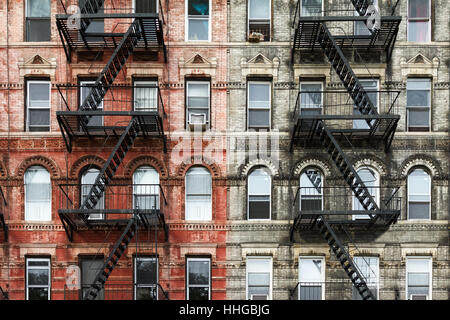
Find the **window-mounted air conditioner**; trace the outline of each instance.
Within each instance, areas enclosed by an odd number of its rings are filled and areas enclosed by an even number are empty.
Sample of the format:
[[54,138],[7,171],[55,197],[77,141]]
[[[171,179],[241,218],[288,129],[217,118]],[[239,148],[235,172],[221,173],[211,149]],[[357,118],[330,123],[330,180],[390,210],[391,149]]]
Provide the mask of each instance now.
[[251,300],[268,300],[268,295],[258,294],[255,294],[251,295]]
[[206,129],[206,114],[204,113],[190,113],[189,116],[188,122],[190,130],[195,130],[195,128],[201,128],[202,131]]

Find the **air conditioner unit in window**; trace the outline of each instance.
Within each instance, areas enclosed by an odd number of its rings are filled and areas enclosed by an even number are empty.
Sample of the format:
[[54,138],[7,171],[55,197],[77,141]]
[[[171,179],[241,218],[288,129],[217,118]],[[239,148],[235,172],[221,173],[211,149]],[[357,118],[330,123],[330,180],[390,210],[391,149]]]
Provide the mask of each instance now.
[[428,296],[424,294],[411,294],[410,297],[411,300],[427,300],[428,298]]
[[251,300],[268,300],[268,295],[257,294],[253,294],[252,296],[251,294]]
[[190,130],[194,130],[197,128],[201,128],[202,131],[206,129],[206,114],[204,113],[190,113],[189,116],[188,122]]

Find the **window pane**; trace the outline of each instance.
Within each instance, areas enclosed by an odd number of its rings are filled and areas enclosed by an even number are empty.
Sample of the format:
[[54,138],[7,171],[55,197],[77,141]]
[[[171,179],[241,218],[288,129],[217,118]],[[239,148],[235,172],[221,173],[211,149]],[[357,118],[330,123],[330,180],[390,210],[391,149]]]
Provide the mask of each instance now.
[[38,261],[28,260],[28,266],[31,267],[35,266],[44,267],[48,267],[49,265],[49,261]]
[[209,0],[188,0],[188,11],[189,15],[209,15]]
[[[103,266],[103,259],[83,259],[81,267],[82,277],[81,275],[82,286],[83,290],[82,291],[83,297],[88,290],[90,286],[94,281],[96,276]],[[95,300],[104,300],[104,288],[98,294]]]
[[209,85],[207,84],[192,83],[188,83],[188,96],[191,97],[209,97]]
[[134,107],[136,111],[157,111],[157,88],[148,88],[143,87],[139,88],[139,86],[150,86],[153,84],[135,84],[136,88],[135,89],[135,96]]
[[270,84],[249,84],[249,108],[270,108]]
[[188,39],[191,40],[208,40],[209,35],[208,32],[209,23],[208,19],[189,19],[189,32]]
[[247,262],[247,272],[270,272],[271,264],[271,260],[269,259],[258,259],[252,258],[254,259],[248,259]]
[[189,290],[189,300],[208,300],[209,298],[209,288],[201,287],[190,287]]
[[420,21],[408,21],[408,41],[417,42],[426,42],[430,41],[429,36],[429,21],[424,22]]
[[299,270],[300,278],[300,282],[318,282],[322,281],[322,260],[318,259],[300,259]]
[[186,193],[189,195],[211,195],[211,178],[210,174],[207,169],[200,167],[194,167],[189,170],[186,177]]
[[210,265],[209,261],[192,261],[192,260],[188,262],[188,269],[189,285],[209,285],[209,273]]
[[306,86],[302,86],[302,92],[300,96],[301,109],[302,108],[321,108],[322,106],[322,93],[320,92],[315,93],[313,92],[303,92],[306,91],[318,91],[322,90],[320,85],[312,87],[313,86],[308,85]]
[[421,127],[428,128],[429,126],[429,111],[422,111],[408,110],[408,126],[411,127]]
[[49,109],[43,110],[34,109],[30,109],[29,112],[29,126],[49,126],[50,124],[50,111]]
[[300,300],[322,300],[322,286],[320,285],[300,285]]
[[48,300],[48,288],[28,288],[28,299],[31,300]]
[[407,82],[407,90],[430,90],[431,88],[431,80],[429,79],[408,79]]
[[318,16],[322,14],[322,0],[302,0],[301,5],[301,15],[304,16]]
[[137,262],[137,276],[136,278],[137,284],[156,284],[157,282],[157,267],[156,260],[152,259],[139,259]]
[[157,288],[152,286],[153,287],[138,287],[136,290],[136,300],[157,300]]
[[429,273],[426,272],[422,273],[417,273],[409,272],[408,275],[408,285],[411,286],[428,286],[429,284]]
[[252,19],[270,19],[270,11],[271,13],[270,6],[270,0],[249,0],[250,5],[249,6],[249,18]]
[[420,273],[424,272],[428,272],[430,270],[428,270],[430,266],[430,259],[425,259],[410,258],[408,259],[407,260],[407,268],[408,272],[416,272]]
[[268,201],[254,201],[250,200],[249,203],[249,219],[270,219],[270,202]]
[[188,101],[187,101],[189,109],[196,108],[206,108],[206,110],[209,106],[209,98],[207,97],[188,97]]
[[410,18],[428,18],[429,16],[429,0],[408,0],[409,5],[408,16]]
[[249,110],[249,127],[264,128],[268,128],[270,124],[270,111],[268,110]]
[[259,287],[255,287],[249,286],[248,289],[248,295],[250,299],[252,295],[265,295],[269,296],[269,292],[270,288],[269,286]]
[[424,195],[429,195],[430,189],[430,177],[425,170],[421,169],[415,169],[415,170],[411,172],[408,176],[408,194],[411,195],[419,194]]
[[249,273],[248,276],[248,285],[251,286],[269,286],[270,284],[270,274],[268,273]]
[[136,7],[135,10],[136,13],[156,13],[157,11],[157,4],[156,0],[135,0]]
[[424,106],[428,107],[430,104],[430,91],[428,90],[407,90],[407,106],[410,107],[414,107],[419,106],[423,107]]
[[50,0],[27,0],[27,17],[50,17]]
[[42,83],[29,83],[29,87],[28,85],[29,90],[28,95],[29,93],[29,107],[50,107],[50,92],[49,88],[50,84],[48,82],[44,82]]
[[408,209],[408,218],[411,219],[429,219],[429,211],[430,207],[429,203],[421,203],[409,202]]
[[36,19],[28,18],[26,22],[27,29],[26,32],[27,41],[32,42],[49,41],[51,40],[51,36],[50,19]]
[[252,171],[248,178],[248,181],[249,195],[270,195],[271,191],[271,180],[270,176],[266,170],[261,168],[260,169],[256,169]]

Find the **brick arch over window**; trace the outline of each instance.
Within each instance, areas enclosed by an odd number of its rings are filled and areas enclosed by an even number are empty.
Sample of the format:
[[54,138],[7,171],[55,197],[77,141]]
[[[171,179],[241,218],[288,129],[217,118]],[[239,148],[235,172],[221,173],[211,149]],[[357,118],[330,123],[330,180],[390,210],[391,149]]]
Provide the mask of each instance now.
[[85,169],[88,166],[95,166],[101,168],[102,168],[104,164],[106,161],[101,158],[98,157],[93,155],[89,155],[81,157],[74,162],[70,169],[69,177],[75,179],[77,179],[80,175],[81,171]]
[[17,170],[16,176],[23,179],[25,171],[31,166],[38,165],[44,167],[50,174],[51,178],[55,179],[60,177],[60,172],[58,167],[55,162],[51,159],[43,156],[35,156],[27,158],[26,159],[22,161]]
[[381,176],[387,175],[388,171],[386,166],[382,160],[372,155],[362,155],[353,161],[353,166],[356,170],[363,167],[371,167],[375,169],[380,175]]
[[242,178],[244,178],[248,176],[251,171],[257,167],[265,167],[270,173],[271,177],[278,176],[280,173],[279,168],[276,167],[271,161],[263,159],[256,159],[249,162],[245,165],[242,168],[240,173]]
[[131,177],[131,176],[137,168],[147,165],[151,166],[156,169],[159,173],[160,177],[165,178],[169,177],[168,176],[167,170],[163,163],[159,160],[153,157],[149,156],[139,156],[128,162],[128,163],[125,168],[125,176],[127,177]]
[[307,157],[309,158],[304,158],[299,161],[294,167],[294,174],[295,178],[300,178],[300,175],[306,168],[311,167],[315,167],[321,170],[323,175],[326,176],[330,176],[331,174],[331,170],[330,166],[328,162],[322,159],[317,158],[313,158]]
[[422,154],[420,155],[414,155],[407,158],[400,166],[399,173],[402,178],[406,178],[412,168],[417,167],[423,167],[427,168],[430,175],[434,178],[439,178],[441,175],[441,169],[437,161],[433,158],[427,155]]
[[215,163],[209,159],[201,156],[195,157],[197,156],[193,156],[188,160],[184,161],[177,167],[176,172],[177,177],[184,177],[189,169],[190,167],[197,166],[203,166],[207,168],[210,172],[212,176],[212,178],[220,178],[221,176],[221,172],[219,166]]

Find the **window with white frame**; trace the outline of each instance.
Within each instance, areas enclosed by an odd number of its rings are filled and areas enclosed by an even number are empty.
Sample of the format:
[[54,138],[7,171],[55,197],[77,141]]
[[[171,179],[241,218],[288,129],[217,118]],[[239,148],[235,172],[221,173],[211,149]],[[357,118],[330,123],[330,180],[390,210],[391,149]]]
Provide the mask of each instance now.
[[431,79],[407,79],[407,131],[430,131],[430,120],[431,112],[430,114],[431,100]]
[[186,0],[187,23],[186,34],[186,41],[209,41],[211,32],[210,27],[210,0]]
[[186,102],[186,120],[187,124],[210,124],[210,81],[187,81]]
[[[360,82],[367,95],[375,108],[378,112],[379,106],[378,108],[379,92],[379,83],[378,79],[374,80],[370,79],[359,79]],[[359,120],[353,120],[353,129],[369,129],[369,126],[366,120],[357,119]],[[360,110],[354,104],[353,113],[355,115],[361,115]],[[374,120],[372,120],[371,124],[374,125]]]
[[187,296],[187,300],[207,300],[211,299],[211,262],[209,258],[187,258],[187,271],[186,284],[187,290],[186,294]]
[[158,109],[158,85],[157,81],[134,81],[134,111],[151,112],[156,112]]
[[186,203],[185,220],[212,220],[211,189],[211,176],[209,171],[203,167],[191,167],[186,174]]
[[323,4],[322,0],[301,0],[301,16],[305,17],[310,16],[322,16],[323,14]]
[[50,121],[51,99],[51,81],[31,80],[27,80],[27,113],[26,130],[32,132],[37,132],[50,131]]
[[[99,174],[100,170],[96,168],[90,168],[84,171],[81,178],[81,203],[82,205],[89,195],[92,187],[95,183],[96,179]],[[88,215],[88,219],[95,220],[99,220],[104,219],[103,213],[92,213]],[[93,209],[99,210],[104,209],[104,193],[102,195]]]
[[406,262],[406,294],[407,300],[432,300],[432,257],[407,257]]
[[260,36],[260,41],[270,41],[271,21],[271,0],[248,0],[248,25],[249,35]]
[[271,177],[269,171],[264,167],[260,167],[252,170],[248,177],[248,220],[256,219],[260,219],[271,220]]
[[[379,205],[379,200],[380,196],[379,194],[380,178],[378,172],[372,168],[368,167],[363,167],[356,170],[363,183],[364,183],[369,193],[372,197],[376,204]],[[353,203],[353,210],[362,211],[366,210],[361,203],[357,197],[352,193]],[[370,219],[369,215],[363,214],[355,214],[352,219]]]
[[158,11],[158,1],[156,0],[133,0],[133,6],[135,13],[157,13]]
[[31,42],[51,41],[51,25],[50,21],[51,11],[50,0],[26,0],[26,41]]
[[[94,33],[104,33],[104,19],[100,18],[95,18],[97,19],[90,19],[90,23],[84,34],[86,38],[87,37],[88,37],[88,41],[97,41],[104,42],[104,37],[89,36],[85,34]],[[83,8],[89,0],[79,0],[79,8]],[[98,9],[98,14],[103,14],[104,12],[104,2],[106,1],[102,1],[102,6]],[[79,37],[81,41],[82,40],[81,35],[80,33]]]
[[247,257],[247,269],[246,280],[247,284],[246,297],[247,300],[272,300],[272,258],[268,257]]
[[408,219],[430,219],[431,199],[431,179],[429,174],[423,169],[419,168],[414,168],[408,175],[407,187],[408,195]]
[[[95,81],[80,81],[80,106],[81,106],[86,98],[90,93],[95,83]],[[87,126],[102,126],[104,120],[102,115],[93,115],[89,120]],[[103,109],[103,100],[97,107],[97,111],[102,111]]]
[[[85,299],[86,295],[90,288],[90,287],[95,280],[97,275],[103,267],[104,262],[103,258],[89,257],[83,257],[79,260],[81,260],[81,289],[80,294],[82,295],[79,299]],[[104,300],[105,296],[105,292],[104,289],[101,289],[96,296],[95,300]]]
[[26,258],[26,300],[50,300],[51,284],[51,267],[49,258]]
[[158,300],[158,259],[155,257],[135,257],[134,262],[135,269],[134,272],[135,294],[135,300]]
[[298,296],[299,300],[324,300],[324,295],[325,269],[324,259],[320,257],[299,257],[299,277]]
[[431,0],[408,0],[408,22],[407,27],[408,41],[413,42],[427,42],[431,41]]
[[44,167],[38,166],[32,166],[26,170],[24,177],[25,191],[25,221],[51,221],[51,187],[50,174]]
[[271,108],[271,82],[267,81],[249,81],[248,84],[248,128],[270,128]]
[[[376,299],[378,299],[379,281],[379,261],[378,257],[368,257],[358,256],[353,258],[354,263],[358,269],[358,270],[364,279],[369,289]],[[360,295],[353,285],[352,292],[353,300],[362,300]]]
[[[367,36],[371,36],[371,33],[366,24],[366,21],[355,21],[354,24],[354,34],[357,35],[361,36],[365,35]],[[378,0],[373,0],[373,2],[372,4],[378,8]],[[355,16],[359,16],[359,14],[356,10],[354,13]]]
[[322,113],[323,101],[323,82],[300,82],[300,111],[302,115],[314,115]]
[[300,211],[317,210],[322,210],[323,204],[322,181],[323,181],[321,172],[315,168],[307,168],[300,176]]
[[159,187],[159,173],[153,167],[147,166],[142,166],[137,168],[133,174],[133,207],[137,209],[145,210],[154,209],[160,209],[160,200],[159,196],[160,192]]

